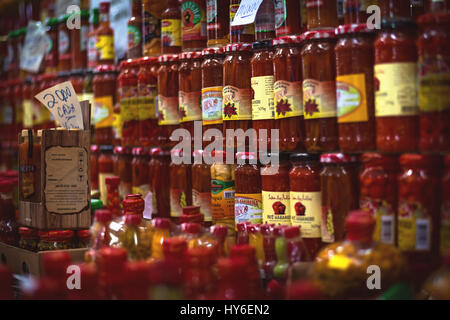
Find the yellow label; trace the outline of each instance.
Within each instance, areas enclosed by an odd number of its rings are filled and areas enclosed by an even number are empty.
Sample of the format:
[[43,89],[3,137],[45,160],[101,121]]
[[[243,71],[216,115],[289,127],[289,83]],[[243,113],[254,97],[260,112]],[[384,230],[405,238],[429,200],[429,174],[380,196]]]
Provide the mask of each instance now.
[[138,98],[134,97],[132,98],[123,98],[120,103],[121,107],[120,111],[122,120],[124,122],[130,121],[137,120],[139,119],[138,106]]
[[113,116],[113,128],[115,136],[117,139],[121,139],[122,137],[122,129],[123,123],[121,118],[120,113],[114,113]]
[[96,46],[99,51],[99,59],[102,60],[112,60],[115,58],[114,37],[115,36],[109,35],[98,35],[97,38],[97,44]]
[[219,86],[215,87],[202,88],[202,115],[203,125],[219,124],[223,122],[222,113],[223,97],[222,95],[223,87]]
[[232,86],[225,86],[223,89],[223,120],[252,120],[252,94],[251,89],[240,89],[236,87]]
[[326,81],[322,82],[311,79],[307,79],[303,81],[303,107],[305,119],[331,118],[337,116],[336,93],[336,81]]
[[178,112],[178,97],[165,97],[161,95],[158,95],[158,125],[175,125],[179,123]]
[[234,189],[235,185],[234,181],[227,181],[215,179],[211,181],[211,204],[212,220],[219,220],[232,218],[234,220],[235,213],[234,209],[235,201]]
[[391,205],[387,201],[379,199],[373,199],[366,197],[361,197],[360,204],[361,209],[368,212],[375,218],[376,222],[373,238],[375,241],[393,245],[395,240],[394,234],[395,226],[395,221],[394,217],[395,213]]
[[388,63],[375,65],[374,71],[375,73],[375,88],[374,86],[375,95],[376,117],[393,116],[399,116],[418,115],[417,84],[417,63],[406,63]]
[[443,256],[449,252],[450,248],[450,202],[447,201],[442,204],[441,213],[441,220],[440,241],[440,251],[442,256]]
[[133,186],[132,189],[132,193],[134,194],[138,194],[142,195],[142,197],[144,200],[150,190],[150,185],[146,184],[138,186]]
[[426,215],[425,210],[420,203],[409,203],[405,201],[401,201],[399,206],[398,229],[398,246],[401,251],[428,251],[431,247],[431,238],[432,226],[431,219]]
[[262,191],[263,207],[263,223],[266,224],[286,225],[291,226],[290,207],[290,192],[282,192]]
[[[231,34],[251,35],[255,35],[255,31],[254,23],[249,24],[237,26],[232,26],[230,29]],[[239,8],[240,4],[230,4],[230,14],[229,12],[230,18],[230,23],[232,23],[234,19]]]
[[282,80],[275,82],[274,87],[275,111],[275,119],[281,119],[285,118],[303,116],[302,90],[302,86],[301,82],[292,82]]
[[291,223],[294,226],[301,226],[302,236],[304,238],[321,238],[321,192],[294,192],[290,191],[290,201]]
[[255,194],[243,194],[235,193],[235,218],[236,224],[240,222],[250,222],[253,224],[257,224],[262,222],[262,197],[261,193]]
[[108,203],[107,198],[107,193],[106,178],[114,176],[114,174],[110,173],[99,173],[99,183],[100,199],[102,202],[102,203],[106,204]]
[[179,91],[179,115],[180,123],[194,121],[198,120],[202,120],[201,96],[201,91],[193,92],[187,92]]
[[365,75],[363,74],[353,74],[349,75],[336,76],[336,93],[338,117],[338,123],[343,123],[364,122],[368,121],[367,101]]
[[254,94],[252,102],[252,119],[257,120],[274,119],[275,115],[274,98],[274,76],[261,76],[259,77],[251,77],[251,84]]
[[161,29],[161,36],[162,46],[165,47],[169,47],[171,46],[178,47],[182,45],[181,38],[181,20],[179,19],[164,19],[162,20]]
[[432,74],[425,76],[419,78],[419,107],[420,111],[425,112],[430,112],[450,110],[450,73],[443,73],[441,74]]
[[156,96],[148,96],[144,97],[140,97],[138,100],[138,116],[140,121],[143,121],[156,118],[156,99],[155,101]]
[[96,97],[94,100],[94,124],[96,129],[108,127],[112,127],[114,119],[113,110],[113,96],[107,96],[105,97]]
[[338,254],[335,254],[330,258],[328,263],[328,267],[332,269],[345,270],[351,265],[351,261],[347,256]]
[[32,128],[33,126],[33,112],[32,101],[30,100],[24,100],[23,103],[23,124],[24,128]]

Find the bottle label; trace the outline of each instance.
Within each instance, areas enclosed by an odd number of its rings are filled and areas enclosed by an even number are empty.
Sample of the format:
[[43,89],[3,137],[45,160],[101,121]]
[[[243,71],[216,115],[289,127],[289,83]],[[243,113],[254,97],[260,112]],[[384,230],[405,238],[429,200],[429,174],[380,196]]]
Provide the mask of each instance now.
[[86,26],[81,26],[80,33],[80,50],[83,51],[87,50],[88,48],[88,44],[89,36],[88,38],[89,31],[89,27],[85,25]]
[[361,209],[370,213],[374,218],[376,222],[373,238],[376,241],[388,244],[394,245],[395,237],[394,238],[395,230],[395,226],[394,217],[395,213],[391,205],[387,201],[379,199],[374,199],[367,197],[361,197],[360,204]]
[[199,206],[200,208],[200,212],[204,217],[204,221],[212,221],[211,204],[211,192],[200,192],[194,189],[193,189],[192,193],[193,201],[193,205],[195,206]]
[[302,90],[301,82],[292,82],[282,80],[275,82],[274,86],[275,108],[275,119],[281,119],[286,118],[303,116],[303,107],[301,94]]
[[97,36],[97,44],[96,46],[99,52],[99,60],[112,60],[115,58],[114,37],[111,35],[101,35]]
[[417,84],[417,63],[387,63],[375,65],[374,71],[375,73],[375,93],[376,117],[393,116],[401,116],[418,115]]
[[[217,0],[208,0],[206,1],[207,9],[207,13],[206,15],[207,23],[214,23],[216,19],[218,10],[217,11],[218,6],[217,4]],[[209,27],[208,28],[209,30]]]
[[154,85],[142,85],[142,83],[139,87],[139,93],[140,99],[139,97],[138,111],[139,121],[143,121],[151,119],[156,119],[156,105],[157,87]]
[[65,30],[59,30],[58,35],[58,45],[59,55],[63,55],[69,53],[70,40],[68,34]]
[[165,97],[161,95],[158,95],[158,125],[174,125],[178,124],[179,119],[178,118],[178,97]]
[[255,194],[241,194],[235,193],[235,219],[236,223],[243,222],[250,222],[253,224],[257,224],[262,222],[262,197],[261,193]]
[[113,125],[112,123],[114,138],[117,140],[121,140],[122,136],[122,130],[123,122],[120,113],[113,113]]
[[273,224],[280,225],[291,225],[290,208],[290,192],[285,192],[262,191],[263,207],[263,223]]
[[94,68],[96,66],[98,58],[99,58],[99,52],[96,45],[97,45],[97,37],[95,36],[91,36],[88,40],[88,65],[90,68]]
[[[254,23],[238,26],[231,26],[230,31],[231,35],[254,35],[255,33]],[[230,4],[230,26],[233,21],[236,14],[239,8],[240,4]]]
[[400,201],[399,205],[398,230],[398,246],[401,251],[426,251],[431,249],[431,237],[432,227],[431,218],[426,213],[426,209],[419,203],[409,203],[405,201]]
[[235,184],[234,181],[226,181],[214,179],[211,182],[211,202],[212,218],[213,220],[234,219],[235,192],[234,188]]
[[161,20],[157,18],[149,12],[144,9],[143,14],[144,17],[143,28],[144,54],[148,56],[154,46],[159,46],[158,41],[161,37]]
[[24,128],[29,128],[33,127],[33,112],[32,101],[27,99],[23,101],[23,111],[24,115],[23,120],[23,124]]
[[304,238],[321,238],[321,200],[322,202],[321,192],[294,192],[290,191],[290,201],[291,223],[294,226],[301,226],[302,236]]
[[202,113],[203,125],[219,124],[222,123],[222,106],[223,100],[222,95],[223,87],[211,87],[207,88],[202,88]]
[[365,74],[352,74],[350,75],[336,76],[336,93],[338,117],[338,123],[368,122],[367,98],[365,78]]
[[107,193],[106,178],[114,176],[114,174],[112,173],[99,173],[99,185],[100,199],[102,202],[102,203],[106,204],[108,203],[107,196],[108,195]]
[[311,79],[307,79],[303,81],[303,106],[305,119],[331,118],[337,116],[336,96],[336,81],[325,81],[321,82]]
[[181,20],[179,19],[164,19],[162,20],[162,24],[161,31],[162,29],[161,36],[162,46],[165,47],[180,47],[181,45]]
[[259,77],[251,77],[251,84],[254,95],[252,101],[252,119],[257,120],[274,119],[275,108],[274,105],[274,76],[261,76]]
[[276,0],[274,1],[275,9],[275,25],[276,29],[277,29],[281,28],[286,20],[287,11],[286,6],[286,0]]
[[187,92],[179,91],[179,115],[180,123],[194,121],[198,120],[202,120],[202,114],[201,99],[202,95],[200,91],[194,92]]
[[440,251],[442,256],[443,256],[449,252],[450,248],[450,201],[444,201],[441,208],[441,220],[440,241]]
[[206,16],[205,12],[204,3],[197,0],[193,0],[189,1],[184,1],[181,6],[182,18],[182,41],[206,40]]
[[252,106],[251,102],[252,98],[252,94],[251,89],[240,89],[236,87],[232,86],[225,86],[223,89],[223,120],[252,120]]
[[138,109],[138,104],[139,100],[138,99],[136,90],[130,88],[126,98],[121,99],[120,103],[121,109],[120,109],[122,121],[125,122],[136,120],[138,120],[139,116]]
[[419,70],[419,108],[421,112],[440,112],[450,110],[450,95],[448,94],[450,91],[450,73],[446,72],[440,73],[421,75],[421,70]]
[[131,188],[132,192],[132,194],[138,194],[142,195],[142,198],[145,199],[147,195],[150,191],[150,185],[148,184],[144,184],[139,186],[134,186]]
[[112,127],[114,119],[113,110],[113,97],[109,96],[104,97],[94,97],[94,125],[96,129],[103,128]]
[[142,47],[141,46],[142,36],[141,29],[133,25],[128,25],[127,29],[128,31],[128,50],[129,50]]
[[322,206],[321,229],[321,234],[322,242],[328,243],[332,243],[335,242],[335,235],[333,219],[333,213],[331,208],[327,206]]
[[186,196],[184,190],[178,189],[172,189],[171,187],[170,192],[170,213],[171,217],[180,217],[182,214],[182,210],[186,205],[187,207]]

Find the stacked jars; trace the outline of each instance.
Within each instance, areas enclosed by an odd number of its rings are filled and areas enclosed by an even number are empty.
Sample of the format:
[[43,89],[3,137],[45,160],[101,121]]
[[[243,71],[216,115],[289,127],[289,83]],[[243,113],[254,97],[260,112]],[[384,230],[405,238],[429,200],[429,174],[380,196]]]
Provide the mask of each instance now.
[[139,132],[138,122],[139,118],[138,111],[138,75],[137,75],[139,64],[137,59],[128,59],[120,64],[121,72],[117,80],[118,81],[118,85],[120,104],[120,115],[122,123],[122,140],[121,142],[123,146],[131,147],[138,144]]

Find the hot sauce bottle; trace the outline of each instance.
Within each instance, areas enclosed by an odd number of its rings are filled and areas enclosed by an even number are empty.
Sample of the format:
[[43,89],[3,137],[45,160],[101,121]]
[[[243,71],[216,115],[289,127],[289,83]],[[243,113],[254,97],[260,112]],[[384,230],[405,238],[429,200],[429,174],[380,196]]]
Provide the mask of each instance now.
[[307,26],[308,30],[329,28],[333,28],[338,26],[338,22],[337,1],[332,0],[326,1],[306,0],[307,14]]
[[97,63],[99,65],[107,65],[114,64],[115,55],[114,40],[114,30],[110,26],[110,2],[100,2],[100,14],[99,21],[100,19],[100,24],[96,32],[97,42],[96,46],[99,51],[99,55]]
[[160,2],[152,0],[142,0],[142,16],[143,22],[142,26],[143,48],[143,56],[153,56],[161,54],[161,15],[164,8],[165,2]]
[[169,0],[167,9],[162,13],[161,36],[161,50],[162,54],[175,53],[181,52],[182,43],[181,40],[181,13],[180,6],[178,0]]
[[206,11],[205,0],[181,0],[181,34],[183,51],[191,51],[200,50],[206,47],[207,39]]
[[275,12],[275,21],[276,35],[277,37],[287,35],[296,35],[301,33],[301,24],[302,20],[299,16],[300,12],[300,1],[296,0],[274,0]]
[[229,0],[206,0],[206,8],[207,12],[206,16],[207,26],[207,43],[208,47],[212,47],[221,46],[227,44],[229,39],[229,19],[227,14],[228,10],[227,4]]
[[270,40],[275,38],[275,25],[274,8],[274,4],[273,0],[263,0],[258,10],[257,14],[255,18],[255,40],[258,41]]
[[128,49],[127,56],[129,59],[133,59],[138,58],[142,56],[142,45],[143,41],[142,34],[142,9],[141,11],[142,1],[140,0],[132,0],[132,10],[131,17],[128,22],[128,28],[127,26],[128,34]]
[[230,20],[230,41],[232,44],[237,43],[251,43],[255,41],[255,32],[254,23],[238,26],[231,26],[231,24],[240,6],[241,0],[230,0],[230,9],[229,14]]

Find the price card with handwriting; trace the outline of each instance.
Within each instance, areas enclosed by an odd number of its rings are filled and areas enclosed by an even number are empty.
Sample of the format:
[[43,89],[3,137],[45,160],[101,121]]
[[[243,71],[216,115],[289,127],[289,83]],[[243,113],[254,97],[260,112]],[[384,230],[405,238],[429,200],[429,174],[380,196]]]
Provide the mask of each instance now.
[[48,108],[60,125],[67,129],[79,129],[84,130],[83,119],[81,108],[80,104],[72,84],[69,80],[47,89],[41,92],[34,97]]
[[264,0],[242,0],[240,3],[239,8],[231,24],[231,26],[236,26],[250,24],[254,22],[259,8],[263,1]]

